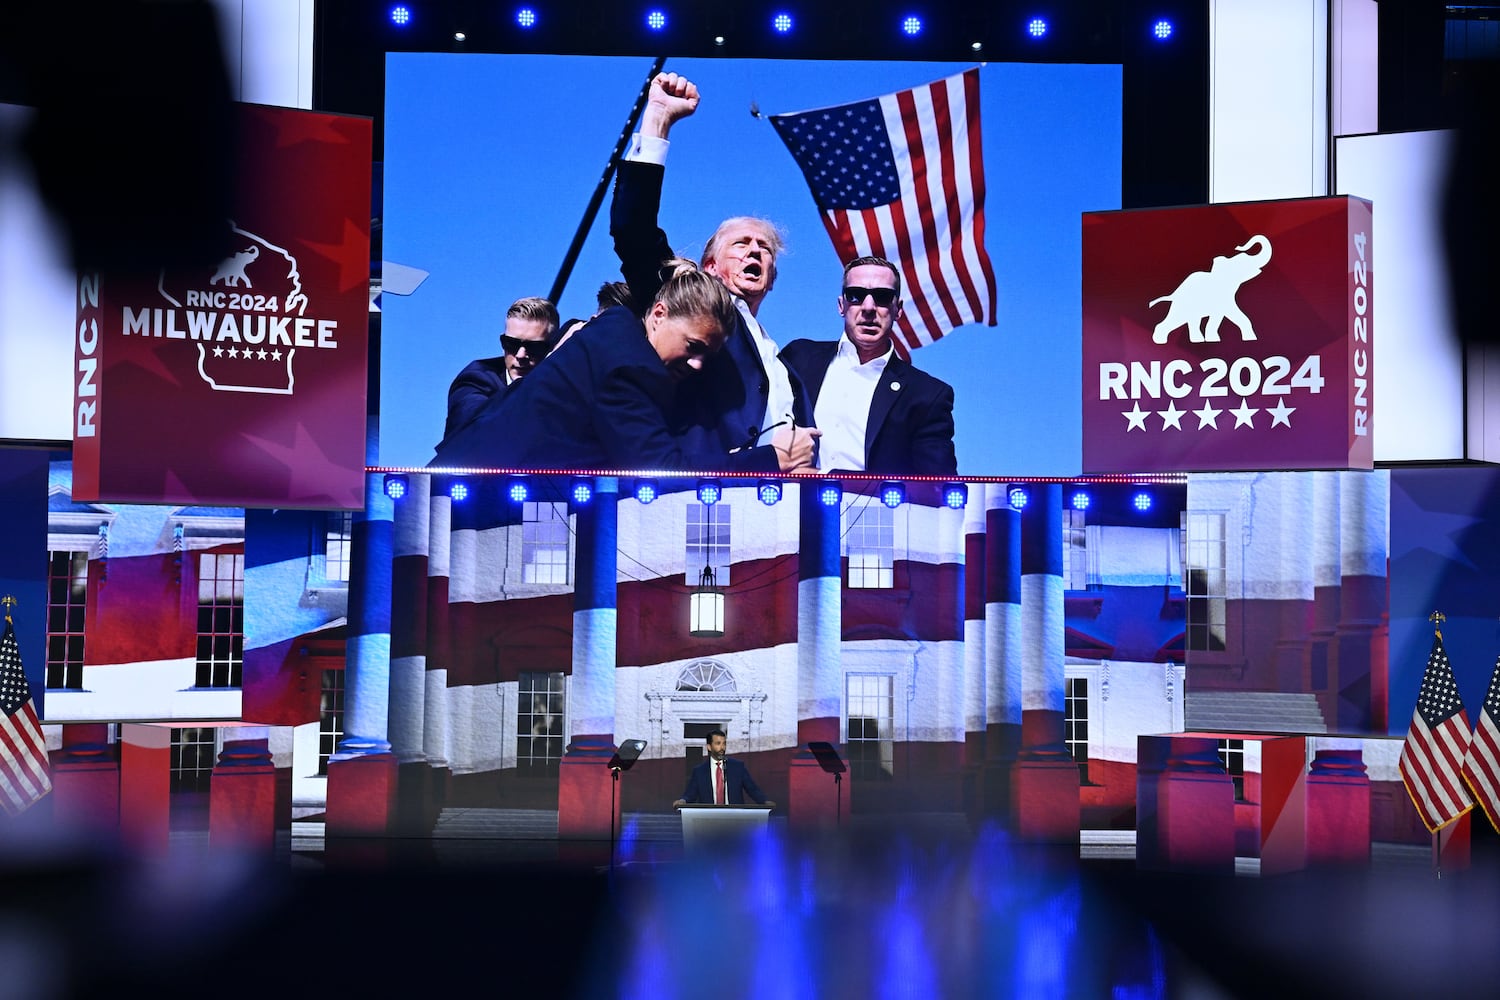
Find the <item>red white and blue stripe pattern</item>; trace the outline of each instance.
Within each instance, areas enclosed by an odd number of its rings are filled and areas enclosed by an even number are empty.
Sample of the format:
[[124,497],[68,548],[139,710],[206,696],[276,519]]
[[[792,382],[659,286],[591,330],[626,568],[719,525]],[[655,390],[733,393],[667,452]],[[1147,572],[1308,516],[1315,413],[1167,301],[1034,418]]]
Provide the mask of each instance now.
[[1429,831],[1435,832],[1468,812],[1475,804],[1461,776],[1470,741],[1470,727],[1439,632],[1435,637],[1421,684],[1415,710],[1399,760],[1399,771],[1410,796]]
[[1475,799],[1485,812],[1496,830],[1500,830],[1500,720],[1500,676],[1500,661],[1496,662],[1478,723],[1474,731],[1463,769],[1463,777]]

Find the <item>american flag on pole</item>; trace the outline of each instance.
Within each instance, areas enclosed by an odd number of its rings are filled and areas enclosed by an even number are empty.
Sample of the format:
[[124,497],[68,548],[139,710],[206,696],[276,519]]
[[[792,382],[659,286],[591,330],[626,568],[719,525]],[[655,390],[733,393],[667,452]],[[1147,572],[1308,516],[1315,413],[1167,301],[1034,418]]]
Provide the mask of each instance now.
[[886,258],[899,267],[907,306],[897,326],[896,350],[904,356],[967,323],[995,324],[996,288],[992,266],[985,246],[984,187],[978,68],[927,85],[850,104],[769,118],[804,174],[841,262],[868,255]]
[[1399,759],[1399,771],[1410,796],[1429,831],[1435,832],[1468,812],[1474,803],[1462,778],[1464,762],[1469,749],[1470,727],[1439,632],[1435,637],[1421,683],[1415,710]]
[[45,743],[24,673],[11,617],[7,612],[3,637],[0,637],[0,804],[9,815],[20,814],[51,790]]
[[1463,768],[1463,776],[1476,801],[1480,804],[1496,830],[1500,832],[1500,661],[1497,661]]

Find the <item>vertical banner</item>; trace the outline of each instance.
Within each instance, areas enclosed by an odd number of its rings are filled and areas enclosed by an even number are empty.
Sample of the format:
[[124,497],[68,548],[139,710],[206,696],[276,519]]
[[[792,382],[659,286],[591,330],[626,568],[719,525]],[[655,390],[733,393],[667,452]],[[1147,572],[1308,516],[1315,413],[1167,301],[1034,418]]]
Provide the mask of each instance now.
[[223,257],[196,269],[164,269],[140,279],[85,273],[78,280],[73,428],[75,500],[360,510],[363,505],[367,388],[372,124],[369,119],[253,105],[236,105],[238,144],[233,218],[225,220]]
[[1339,197],[1083,214],[1083,472],[1088,473],[1373,468],[1373,282],[1370,201]]

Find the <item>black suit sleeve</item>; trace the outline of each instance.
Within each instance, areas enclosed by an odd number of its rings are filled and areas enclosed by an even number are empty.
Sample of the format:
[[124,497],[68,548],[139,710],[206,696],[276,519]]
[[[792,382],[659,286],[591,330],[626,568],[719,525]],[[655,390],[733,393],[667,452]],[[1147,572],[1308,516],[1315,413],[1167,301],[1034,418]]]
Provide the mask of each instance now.
[[453,381],[448,392],[447,417],[444,432],[444,440],[470,422],[497,391],[497,383],[493,377],[474,365],[469,365]]
[[953,476],[957,474],[956,453],[954,443],[955,426],[953,417],[954,395],[952,387],[940,382],[940,390],[928,404],[912,435],[911,450],[914,474]]
[[662,263],[674,256],[666,235],[657,224],[665,167],[654,163],[622,161],[617,166],[617,173],[610,213],[610,231],[623,276],[642,315],[654,299],[662,284],[660,272]]
[[779,467],[774,449],[768,445],[726,456],[721,451],[692,448],[691,439],[673,434],[665,416],[671,403],[673,384],[666,372],[634,366],[618,368],[608,373],[599,386],[594,405],[594,422],[605,452],[612,466],[623,469],[638,468],[697,470],[715,470],[728,466],[728,471],[777,471]]
[[766,796],[751,776],[748,767],[742,766],[740,770],[742,774],[742,787],[744,796],[760,804],[765,804]]

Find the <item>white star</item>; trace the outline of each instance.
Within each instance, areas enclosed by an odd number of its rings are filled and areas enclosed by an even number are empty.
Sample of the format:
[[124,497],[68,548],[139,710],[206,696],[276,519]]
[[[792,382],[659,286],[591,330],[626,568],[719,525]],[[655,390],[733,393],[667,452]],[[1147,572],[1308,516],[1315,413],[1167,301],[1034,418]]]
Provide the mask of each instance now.
[[1180,420],[1186,411],[1180,411],[1176,409],[1174,401],[1169,400],[1167,409],[1162,411],[1158,411],[1158,415],[1162,418],[1162,429],[1164,430],[1170,427],[1181,430]]
[[258,351],[256,356],[260,360],[265,360],[268,352],[263,348]]
[[1290,427],[1290,415],[1295,412],[1296,408],[1287,407],[1284,399],[1279,399],[1276,406],[1267,410],[1272,417],[1272,422],[1271,427],[1275,427],[1278,423]]
[[1145,430],[1145,421],[1151,411],[1145,411],[1141,409],[1138,400],[1133,405],[1132,411],[1121,411],[1122,416],[1126,417],[1128,422],[1127,433],[1132,430],[1137,429]]
[[1203,407],[1197,411],[1193,411],[1199,418],[1198,430],[1210,426],[1217,430],[1217,416],[1221,411],[1213,407],[1210,401],[1205,400]]
[[232,347],[228,353],[230,358],[236,358],[240,355],[237,349]]
[[222,357],[224,352],[222,345],[216,345],[214,348],[213,353],[215,357]]
[[1252,408],[1248,407],[1248,400],[1242,399],[1240,406],[1230,411],[1235,416],[1235,427],[1245,426],[1254,428],[1253,417],[1255,413],[1259,412],[1259,408]]

